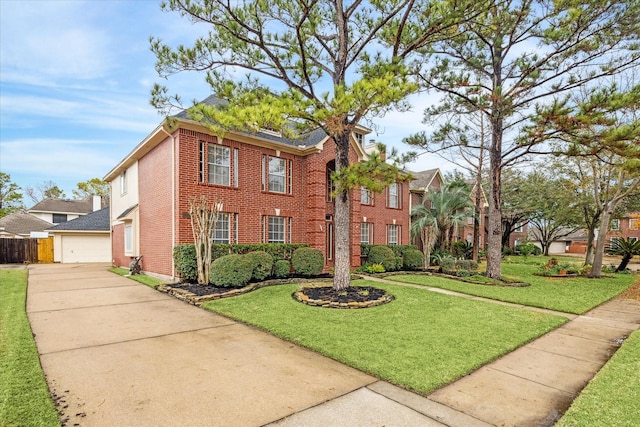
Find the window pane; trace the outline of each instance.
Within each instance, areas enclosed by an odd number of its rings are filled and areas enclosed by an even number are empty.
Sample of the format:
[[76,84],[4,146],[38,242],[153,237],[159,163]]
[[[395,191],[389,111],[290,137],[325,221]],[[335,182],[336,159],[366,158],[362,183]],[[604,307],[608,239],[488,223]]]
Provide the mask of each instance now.
[[285,217],[268,217],[268,243],[285,243]]
[[229,213],[220,213],[219,215],[213,231],[213,243],[220,244],[226,244],[230,243],[229,235],[230,236],[229,229],[230,231],[229,217]]
[[398,208],[398,185],[397,183],[395,184],[391,184],[389,187],[389,207],[394,208]]
[[388,228],[388,244],[397,245],[398,243],[398,226],[396,225],[389,225]]
[[361,223],[361,243],[364,244],[369,244],[369,223]]
[[222,147],[210,144],[208,154],[208,165],[209,169],[208,180],[209,184],[224,185],[229,186],[229,173],[230,169],[229,165],[230,155],[230,151],[229,147]]
[[286,189],[285,187],[286,179],[286,163],[285,159],[281,159],[276,157],[269,157],[269,191],[276,192],[285,193]]
[[367,205],[371,205],[370,191],[363,187],[361,189],[361,204]]
[[132,239],[132,225],[130,224],[126,224],[124,228],[125,251],[125,252],[130,254],[133,250]]

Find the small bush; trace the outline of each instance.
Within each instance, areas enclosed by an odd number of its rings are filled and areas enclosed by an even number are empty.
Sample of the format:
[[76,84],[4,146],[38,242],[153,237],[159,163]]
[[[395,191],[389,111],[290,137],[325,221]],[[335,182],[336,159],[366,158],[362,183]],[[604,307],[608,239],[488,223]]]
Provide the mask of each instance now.
[[252,279],[253,265],[250,259],[245,256],[236,254],[231,254],[219,258],[213,261],[211,268],[212,278],[212,282],[215,286],[226,287],[241,287],[247,284]]
[[382,264],[386,272],[387,271],[392,271],[396,270],[396,261],[395,256],[393,252],[388,246],[382,245],[378,245],[372,247],[369,252],[369,255],[367,260],[367,264]]
[[252,279],[259,281],[263,280],[270,276],[272,271],[273,265],[273,257],[269,253],[262,251],[254,251],[246,254],[245,257],[250,260],[253,266],[252,275]]
[[197,262],[195,248],[195,244],[185,244],[181,245],[178,245],[173,248],[173,256],[177,273],[184,282],[193,282],[197,281]]
[[442,258],[439,265],[441,269],[441,271],[445,274],[450,274],[454,275],[455,273],[455,264],[456,262],[454,258],[450,257],[446,258]]
[[275,273],[275,277],[280,278],[287,278],[290,276],[291,268],[291,263],[287,260],[283,260],[283,259],[275,262],[274,273]]
[[395,259],[395,270],[397,271],[402,270],[403,266],[403,258],[398,256],[396,256]]
[[473,252],[473,245],[467,241],[461,240],[453,243],[452,248],[452,253],[454,257],[464,259],[471,259]]
[[296,273],[305,276],[315,276],[320,274],[324,267],[324,256],[320,250],[313,248],[299,248],[294,251],[291,259],[293,268]]
[[520,244],[516,246],[513,253],[524,256],[534,255],[534,256],[542,254],[542,250],[538,246],[530,242]]
[[371,264],[363,266],[361,268],[363,272],[372,274],[379,273],[384,273],[385,271],[384,266],[381,264]]
[[409,270],[415,270],[419,269],[423,267],[423,255],[421,251],[417,250],[407,250],[404,254],[403,261],[403,265],[404,269]]

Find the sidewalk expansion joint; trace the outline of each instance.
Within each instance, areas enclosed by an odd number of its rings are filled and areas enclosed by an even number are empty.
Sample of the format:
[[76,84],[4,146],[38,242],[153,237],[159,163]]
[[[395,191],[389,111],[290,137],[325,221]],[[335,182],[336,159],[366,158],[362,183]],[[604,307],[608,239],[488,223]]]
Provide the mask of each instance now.
[[[542,386],[549,389],[556,390],[569,396],[575,398],[583,387],[578,390],[574,391],[569,391],[561,389],[551,385],[547,384],[525,377],[518,375],[516,375],[511,372],[505,371],[501,369],[494,367],[487,367],[488,370],[493,370],[510,376],[516,378]],[[597,369],[590,378],[593,378],[598,371]]]
[[140,304],[148,303],[153,302],[165,301],[167,299],[161,298],[156,299],[142,300],[140,301],[128,302],[110,303],[93,305],[74,307],[61,308],[55,309],[33,310],[27,311],[27,314],[38,313],[56,312],[78,310],[94,308],[116,306],[122,306]]
[[130,284],[118,286],[101,286],[80,288],[66,289],[50,289],[42,290],[34,289],[32,284],[31,292],[34,294],[56,293],[67,292],[74,292],[87,290],[106,289],[110,289],[127,288],[138,287],[134,284]]

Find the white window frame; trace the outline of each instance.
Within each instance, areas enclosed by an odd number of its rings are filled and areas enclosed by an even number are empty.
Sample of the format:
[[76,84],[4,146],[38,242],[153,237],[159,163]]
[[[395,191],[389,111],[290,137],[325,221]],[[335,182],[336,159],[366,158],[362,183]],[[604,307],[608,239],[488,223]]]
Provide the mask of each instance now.
[[207,169],[208,167],[207,180],[208,184],[224,186],[230,186],[231,158],[231,149],[227,146],[222,146],[215,144],[208,144],[207,155]]
[[279,193],[286,193],[287,189],[287,163],[286,159],[272,156],[269,156],[268,163],[268,191]]
[[371,237],[372,223],[363,222],[362,224],[361,222],[361,240],[360,244],[370,244],[371,242]]
[[132,222],[126,222],[124,225],[124,249],[125,255],[133,255],[133,226]]
[[620,230],[620,220],[618,219],[612,219],[611,222],[611,228],[609,229],[616,231]]
[[394,183],[388,186],[388,207],[391,208],[398,209],[400,206],[400,183]]
[[387,244],[392,245],[399,245],[400,243],[400,226],[396,224],[388,224],[387,227]]
[[127,194],[127,171],[125,170],[121,173],[120,178],[120,195],[124,195]]
[[[265,228],[266,232],[266,243],[288,243],[287,234],[287,218],[278,216],[266,216],[266,224]],[[289,231],[290,233],[290,226]]]
[[361,187],[361,204],[364,205],[373,205],[374,203],[374,199],[373,192],[372,192],[364,187]]
[[229,213],[225,213],[221,212],[218,216],[214,229],[212,231],[212,243],[217,244],[231,244],[231,225],[230,220],[231,216]]

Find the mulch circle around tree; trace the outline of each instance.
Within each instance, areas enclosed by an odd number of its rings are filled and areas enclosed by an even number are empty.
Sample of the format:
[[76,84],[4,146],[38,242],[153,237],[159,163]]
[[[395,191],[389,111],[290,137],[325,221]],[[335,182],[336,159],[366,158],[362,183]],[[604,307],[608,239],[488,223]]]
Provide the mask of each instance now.
[[394,299],[393,295],[387,293],[385,290],[368,286],[353,286],[341,291],[336,291],[331,286],[314,287],[304,287],[293,294],[294,299],[308,305],[332,308],[366,308],[381,305],[393,301]]

